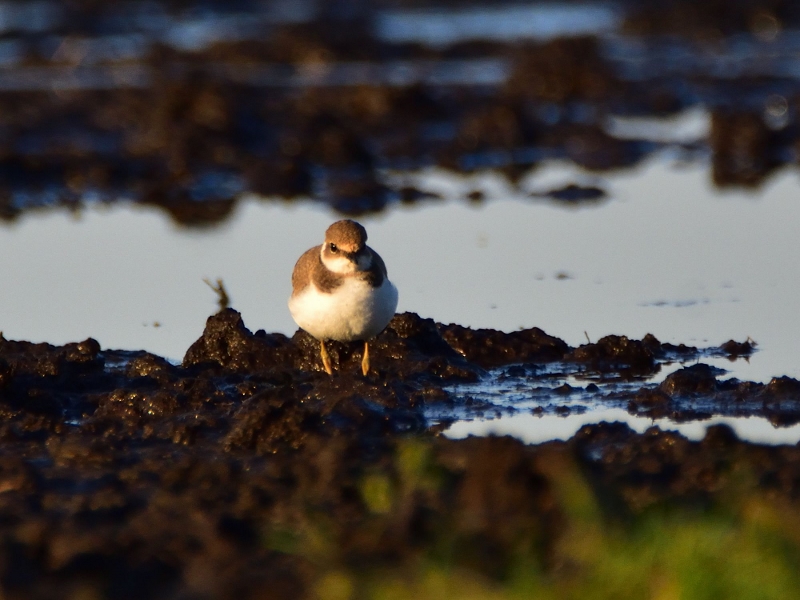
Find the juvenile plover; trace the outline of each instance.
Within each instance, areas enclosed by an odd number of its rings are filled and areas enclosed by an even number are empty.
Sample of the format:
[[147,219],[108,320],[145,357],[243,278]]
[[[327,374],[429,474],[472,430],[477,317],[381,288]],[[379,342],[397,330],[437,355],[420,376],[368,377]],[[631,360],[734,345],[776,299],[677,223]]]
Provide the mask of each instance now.
[[366,244],[367,234],[363,226],[353,220],[341,220],[334,223],[326,230],[324,244],[308,249],[297,261],[292,276],[293,292],[287,304],[296,324],[320,341],[320,351],[325,371],[330,375],[334,374],[325,345],[326,339],[344,342],[364,340],[362,372],[366,376],[370,368],[368,342],[385,328],[395,313],[398,300],[398,291],[388,278],[384,262],[378,254]]

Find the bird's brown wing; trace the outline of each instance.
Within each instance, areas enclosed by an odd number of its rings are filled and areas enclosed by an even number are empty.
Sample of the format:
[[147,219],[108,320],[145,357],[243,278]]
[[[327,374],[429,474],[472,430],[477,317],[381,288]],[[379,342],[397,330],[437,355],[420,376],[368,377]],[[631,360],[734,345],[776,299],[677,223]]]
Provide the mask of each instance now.
[[292,283],[293,287],[292,296],[299,294],[311,281],[312,275],[318,289],[322,292],[327,293],[331,292],[344,282],[344,276],[330,271],[324,266],[320,257],[320,252],[321,246],[316,246],[306,251],[298,260],[295,266],[292,277]]
[[320,245],[309,249],[302,254],[296,263],[292,275],[292,297],[301,292],[310,282],[315,265],[319,260]]

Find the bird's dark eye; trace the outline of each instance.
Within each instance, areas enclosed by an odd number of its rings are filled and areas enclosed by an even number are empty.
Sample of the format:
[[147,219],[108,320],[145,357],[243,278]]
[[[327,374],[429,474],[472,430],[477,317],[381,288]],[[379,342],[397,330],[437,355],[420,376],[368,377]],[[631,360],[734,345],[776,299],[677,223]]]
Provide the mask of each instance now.
[[337,253],[338,252],[338,248],[335,243],[330,243],[329,247],[331,252],[333,253]]

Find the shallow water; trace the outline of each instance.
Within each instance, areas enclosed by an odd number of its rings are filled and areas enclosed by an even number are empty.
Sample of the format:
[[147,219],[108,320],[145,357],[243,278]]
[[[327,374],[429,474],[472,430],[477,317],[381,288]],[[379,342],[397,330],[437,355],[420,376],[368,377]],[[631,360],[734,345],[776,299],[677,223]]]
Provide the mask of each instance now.
[[[687,396],[674,399],[677,410],[672,417],[654,417],[634,413],[638,410],[629,406],[631,395],[641,389],[642,379],[627,380],[592,376],[576,365],[554,364],[521,369],[495,369],[479,382],[452,386],[449,391],[463,401],[455,407],[431,405],[425,411],[430,422],[440,427],[445,436],[454,439],[462,439],[470,436],[509,435],[531,444],[570,439],[583,426],[600,422],[622,422],[640,434],[652,427],[677,432],[691,440],[701,440],[710,426],[725,425],[731,428],[740,439],[758,444],[793,445],[800,442],[800,425],[776,426],[766,417],[752,415],[753,406],[740,402],[721,402],[712,395]],[[737,363],[728,359],[714,359],[711,350],[689,360],[668,359],[660,361],[656,374],[646,379],[645,387],[654,387],[674,372],[698,362],[730,365],[735,371]]]
[[622,15],[612,4],[594,3],[553,3],[535,4],[512,4],[488,7],[477,6],[458,9],[429,9],[412,10],[406,9],[381,11],[377,17],[376,31],[379,37],[388,42],[419,42],[434,46],[445,46],[458,42],[479,39],[505,42],[522,39],[545,40],[561,36],[594,35],[612,32],[618,29],[622,20]]
[[740,439],[757,444],[784,445],[794,445],[800,442],[800,425],[777,428],[764,417],[745,417],[715,416],[708,419],[686,422],[676,422],[667,418],[653,419],[631,415],[624,408],[599,408],[594,410],[566,415],[547,414],[541,415],[527,413],[507,415],[492,419],[458,421],[444,431],[445,436],[452,439],[461,439],[471,436],[498,436],[509,435],[530,444],[537,444],[555,440],[569,440],[582,426],[601,422],[624,423],[640,434],[652,427],[667,431],[675,431],[691,440],[702,440],[708,428],[717,425],[728,425]]
[[[754,195],[741,191],[719,192],[710,185],[705,167],[662,156],[633,171],[597,176],[558,162],[532,172],[516,190],[495,173],[465,177],[434,171],[398,178],[442,195],[443,201],[419,207],[395,206],[388,214],[362,219],[370,234],[370,243],[381,253],[400,292],[399,311],[413,311],[441,322],[507,330],[536,325],[574,345],[613,333],[638,338],[649,332],[663,341],[705,346],[752,337],[760,350],[747,362],[715,361],[741,379],[764,381],[779,375],[800,376],[800,325],[796,319],[798,280],[791,275],[800,257],[795,238],[800,209],[796,201],[797,173],[784,170]],[[19,260],[2,262],[0,276],[11,293],[0,297],[5,337],[61,343],[93,336],[105,347],[131,349],[142,348],[178,360],[201,332],[205,318],[215,309],[215,296],[201,280],[221,277],[248,327],[291,334],[295,328],[286,308],[291,270],[297,255],[315,243],[336,215],[308,201],[292,204],[250,198],[241,204],[231,220],[213,229],[188,230],[174,226],[160,212],[131,205],[93,205],[73,213],[61,210],[27,214],[1,231],[0,251]],[[599,185],[609,193],[607,201],[571,209],[525,193],[558,187],[568,182]],[[479,188],[487,199],[479,204],[464,201],[464,196]]]

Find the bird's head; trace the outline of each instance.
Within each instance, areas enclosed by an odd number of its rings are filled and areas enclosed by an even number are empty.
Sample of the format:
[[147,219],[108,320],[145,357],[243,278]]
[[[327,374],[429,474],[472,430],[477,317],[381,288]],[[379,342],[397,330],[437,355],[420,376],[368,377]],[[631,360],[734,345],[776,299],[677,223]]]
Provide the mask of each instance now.
[[326,267],[331,271],[340,274],[347,274],[369,269],[371,265],[371,255],[366,245],[367,233],[363,226],[353,220],[341,220],[332,224],[326,231],[324,243],[321,250],[321,258]]

